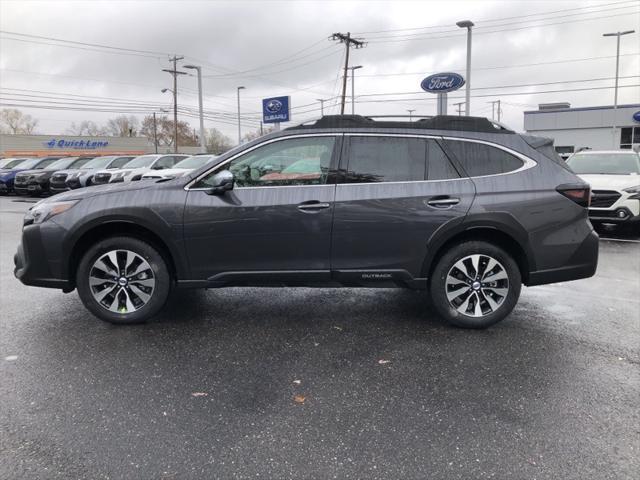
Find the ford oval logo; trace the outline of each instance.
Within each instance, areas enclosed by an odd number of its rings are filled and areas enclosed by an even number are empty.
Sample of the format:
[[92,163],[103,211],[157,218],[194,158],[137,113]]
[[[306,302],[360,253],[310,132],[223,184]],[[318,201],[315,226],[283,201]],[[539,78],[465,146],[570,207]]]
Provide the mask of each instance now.
[[282,109],[283,105],[279,100],[272,99],[267,103],[266,108],[268,112],[273,113],[277,113]]
[[640,122],[640,111],[638,111],[633,114],[633,120],[637,122]]
[[440,73],[428,76],[421,83],[421,88],[427,92],[436,93],[444,93],[453,91],[458,89],[465,84],[464,78],[459,74],[451,72],[446,72],[444,73]]

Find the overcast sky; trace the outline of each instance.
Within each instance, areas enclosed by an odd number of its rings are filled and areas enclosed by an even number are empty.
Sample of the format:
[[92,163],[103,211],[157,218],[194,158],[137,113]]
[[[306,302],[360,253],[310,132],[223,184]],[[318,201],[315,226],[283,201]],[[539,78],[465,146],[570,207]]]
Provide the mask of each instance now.
[[[327,99],[325,113],[336,113],[335,99],[339,89],[345,47],[327,38],[334,32],[350,32],[367,43],[363,49],[351,50],[351,65],[363,65],[356,73],[356,114],[407,114],[407,109],[415,109],[415,116],[436,114],[435,95],[420,91],[420,80],[430,74],[448,70],[465,74],[466,34],[454,24],[464,19],[474,20],[471,114],[491,117],[491,100],[502,100],[503,122],[521,131],[524,111],[537,108],[538,103],[566,101],[577,107],[613,104],[613,85],[615,70],[615,38],[603,38],[601,33],[634,29],[637,33],[621,38],[620,85],[637,85],[619,90],[619,104],[640,102],[640,1],[613,0],[587,1],[371,1],[359,2],[335,1],[196,1],[20,1],[0,1],[0,103],[68,108],[70,102],[86,111],[18,107],[38,119],[37,133],[60,134],[74,121],[92,120],[100,124],[119,113],[94,110],[149,110],[172,107],[171,95],[160,90],[172,86],[171,76],[161,70],[169,67],[168,56],[173,53],[187,57],[180,64],[194,64],[203,66],[206,126],[217,128],[236,140],[236,86],[247,87],[240,93],[244,132],[255,129],[260,119],[261,97],[291,95],[293,123],[320,115],[318,98]],[[181,76],[178,81],[178,104],[197,111],[197,82],[194,76]],[[449,93],[449,113],[454,113],[465,90]],[[197,119],[183,114],[181,118],[197,127]],[[133,50],[105,49],[101,45]],[[79,43],[59,43],[54,38]]]

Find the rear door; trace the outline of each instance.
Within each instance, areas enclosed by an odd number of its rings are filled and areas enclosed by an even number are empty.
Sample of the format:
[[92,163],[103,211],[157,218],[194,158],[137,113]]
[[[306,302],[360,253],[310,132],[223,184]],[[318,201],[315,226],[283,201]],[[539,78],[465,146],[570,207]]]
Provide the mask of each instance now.
[[335,277],[346,283],[382,283],[386,281],[393,283],[421,275],[421,268],[427,252],[426,245],[432,234],[442,225],[465,216],[474,198],[475,188],[470,179],[461,177],[444,153],[437,138],[392,134],[354,134],[345,134],[345,153],[342,158],[334,208],[331,267]]
[[[184,240],[194,277],[218,283],[246,283],[250,284],[293,283],[291,279],[298,279],[302,283],[328,280],[330,276],[330,257],[331,225],[335,187],[335,171],[341,136],[317,134],[281,137],[256,146],[221,163],[195,181],[189,189],[184,214]],[[221,195],[209,195],[206,190],[212,177],[221,170],[230,170],[236,179],[234,189]],[[288,159],[284,163],[273,159]]]

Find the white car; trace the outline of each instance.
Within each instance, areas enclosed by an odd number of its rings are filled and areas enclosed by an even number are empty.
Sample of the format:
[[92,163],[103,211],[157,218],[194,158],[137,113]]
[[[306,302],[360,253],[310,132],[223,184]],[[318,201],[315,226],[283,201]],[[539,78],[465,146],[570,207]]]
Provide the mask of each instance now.
[[592,193],[589,211],[589,216],[592,223],[640,224],[640,155],[631,150],[594,151],[589,150],[580,152],[573,155],[566,161],[569,167],[584,180],[590,184]]
[[114,183],[140,180],[145,173],[154,170],[162,170],[172,168],[180,161],[188,157],[188,155],[178,154],[149,154],[136,157],[129,161],[122,169],[114,170],[101,170],[96,172],[91,183],[96,184]]
[[215,160],[219,156],[213,155],[194,155],[179,162],[172,168],[161,170],[154,170],[147,173],[142,176],[142,180],[151,179],[171,179],[180,177],[193,170],[201,167]]

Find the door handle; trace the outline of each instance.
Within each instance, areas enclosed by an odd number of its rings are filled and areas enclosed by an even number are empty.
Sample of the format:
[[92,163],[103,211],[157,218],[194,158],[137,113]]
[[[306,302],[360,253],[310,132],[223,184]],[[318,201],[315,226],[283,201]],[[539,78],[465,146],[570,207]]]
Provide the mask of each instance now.
[[450,197],[441,197],[439,198],[434,198],[426,202],[430,206],[437,208],[445,208],[454,206],[460,203],[460,198]]
[[306,202],[301,204],[297,206],[298,210],[307,213],[311,213],[326,209],[330,207],[330,204],[328,203],[316,201]]

